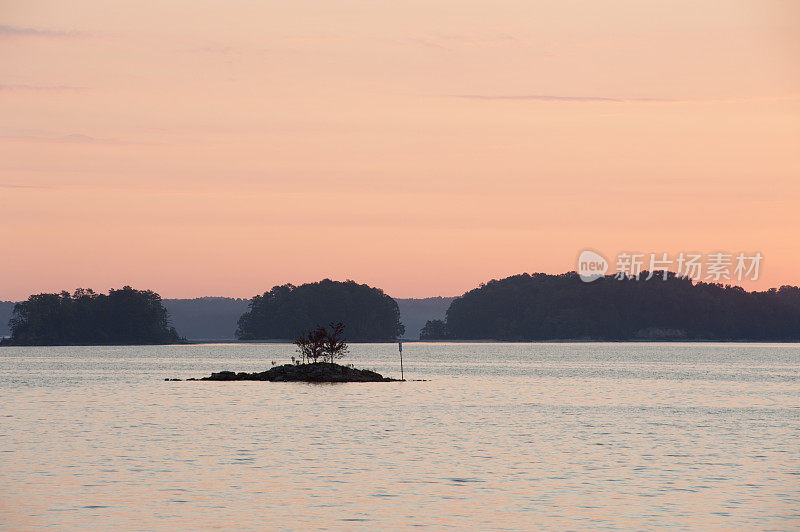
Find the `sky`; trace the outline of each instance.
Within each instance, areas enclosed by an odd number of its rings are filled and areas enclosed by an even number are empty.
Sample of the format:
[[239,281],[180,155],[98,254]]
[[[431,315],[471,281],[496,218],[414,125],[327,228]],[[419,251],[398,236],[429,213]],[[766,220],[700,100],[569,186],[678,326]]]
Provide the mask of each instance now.
[[559,273],[575,269],[579,252],[592,248],[612,261],[619,252],[761,252],[760,278],[743,285],[756,290],[800,281],[800,3],[794,0],[646,1],[557,0],[253,1],[236,0],[90,1],[4,0],[0,14],[0,300],[20,300],[33,293],[88,287],[101,290],[128,284],[169,297],[252,296],[278,284],[347,278],[379,287],[395,297],[458,295],[487,280],[524,272]]

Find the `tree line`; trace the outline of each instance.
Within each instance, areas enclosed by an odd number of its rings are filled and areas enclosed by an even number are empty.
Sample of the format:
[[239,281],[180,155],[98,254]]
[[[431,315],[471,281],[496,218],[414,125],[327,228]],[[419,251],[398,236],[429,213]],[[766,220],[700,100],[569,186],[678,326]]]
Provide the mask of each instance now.
[[[737,286],[698,282],[669,273],[651,277],[645,271],[638,280],[606,276],[590,283],[582,282],[576,272],[558,275],[522,274],[486,283],[452,301],[443,320],[429,320],[420,333],[420,339],[486,340],[520,341],[531,340],[698,340],[800,341],[800,288],[793,286],[749,292]],[[15,304],[9,326],[12,336],[2,341],[6,345],[72,345],[167,344],[185,341],[172,326],[160,296],[151,290],[136,290],[127,286],[102,295],[89,289],[32,295],[25,301]],[[347,341],[392,341],[404,334],[397,303],[380,289],[351,281],[339,282],[327,279],[312,284],[276,286],[251,300],[238,322],[237,338],[247,340],[306,338],[307,345],[317,345],[324,337],[319,324],[347,323]],[[316,348],[306,353],[298,343],[304,360],[334,359]],[[343,329],[337,333],[343,342]]]
[[119,290],[111,289],[108,294],[95,293],[92,289],[78,289],[71,293],[64,291],[58,294],[48,293],[33,295],[23,302],[16,303],[9,324],[12,337],[2,340],[5,345],[111,345],[144,344],[171,344],[185,341],[169,323],[168,314],[159,295],[151,290],[137,290],[127,286]]
[[428,320],[420,335],[420,339],[499,340],[644,340],[653,339],[787,341],[800,341],[800,288],[792,286],[749,292],[737,286],[692,281],[669,272],[658,272],[648,280],[649,272],[643,272],[639,279],[618,279],[613,276],[606,276],[589,283],[581,281],[576,271],[558,275],[539,273],[518,275],[488,282],[452,301],[444,320]]
[[[11,337],[3,340],[3,345],[92,345],[167,344],[185,341],[171,324],[168,313],[159,294],[149,290],[137,290],[127,286],[104,295],[82,287],[73,292],[45,293],[30,296],[26,301],[14,304],[9,326]],[[304,335],[311,345],[315,345],[319,324],[330,323],[335,336],[343,336],[343,327],[338,330],[336,324],[343,322],[347,324],[348,341],[393,341],[404,333],[397,303],[380,289],[351,281],[341,282],[326,280],[295,286],[290,284],[278,286],[252,299],[238,321],[237,338],[245,340],[292,339]],[[334,349],[335,345],[330,344],[325,349]],[[338,357],[325,355],[333,361]]]

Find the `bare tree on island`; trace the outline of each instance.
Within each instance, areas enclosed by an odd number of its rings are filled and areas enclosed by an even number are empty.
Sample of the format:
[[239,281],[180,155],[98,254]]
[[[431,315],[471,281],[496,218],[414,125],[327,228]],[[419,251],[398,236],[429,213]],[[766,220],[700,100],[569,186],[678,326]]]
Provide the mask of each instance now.
[[325,327],[319,326],[315,329],[306,331],[299,336],[294,342],[301,357],[301,362],[317,363],[319,359],[328,360],[332,363],[336,360],[342,358],[348,352],[348,347],[343,337],[343,332],[345,327],[342,322],[330,323],[330,331]]
[[318,328],[304,332],[294,342],[297,347],[300,354],[302,363],[316,363],[323,354],[324,343],[326,332],[322,326]]
[[329,324],[330,330],[325,329],[325,335],[323,345],[323,352],[332,364],[336,360],[344,357],[348,350],[348,346],[343,337],[343,332],[345,327],[342,322]]
[[[305,332],[296,338],[293,343],[296,345],[298,353],[300,354],[300,358],[299,362],[305,365],[306,359],[310,358],[311,352],[310,342]],[[295,363],[295,359],[293,356],[292,359],[293,363]]]

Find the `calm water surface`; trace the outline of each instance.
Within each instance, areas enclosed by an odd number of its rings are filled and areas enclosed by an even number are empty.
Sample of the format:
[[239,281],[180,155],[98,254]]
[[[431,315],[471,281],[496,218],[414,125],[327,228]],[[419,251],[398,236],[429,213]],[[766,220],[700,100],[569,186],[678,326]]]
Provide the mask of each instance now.
[[[318,385],[254,382],[163,382],[163,377],[199,377],[221,369],[252,371],[288,361],[293,346],[272,344],[123,347],[0,348],[0,529],[9,530],[300,529],[490,529],[494,530],[701,529],[800,530],[800,346],[751,344],[415,344],[404,345],[406,378],[431,379],[425,382]],[[354,344],[348,362],[399,377],[396,344]]]

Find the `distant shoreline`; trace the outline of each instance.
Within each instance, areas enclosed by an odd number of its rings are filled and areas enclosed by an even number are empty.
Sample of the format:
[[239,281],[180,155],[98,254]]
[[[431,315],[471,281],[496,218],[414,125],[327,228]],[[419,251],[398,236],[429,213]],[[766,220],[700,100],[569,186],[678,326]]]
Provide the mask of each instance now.
[[[457,344],[484,344],[488,343],[507,344],[552,344],[575,343],[602,343],[625,344],[645,343],[649,344],[656,343],[672,343],[676,344],[685,343],[697,343],[756,344],[800,344],[800,340],[754,340],[732,339],[728,340],[710,339],[642,339],[620,340],[594,339],[580,339],[526,340],[460,340],[456,339],[448,340],[434,340],[402,339],[403,343]],[[250,340],[246,341],[234,340],[188,340],[188,345],[229,344],[291,344],[292,340]],[[398,344],[394,341],[349,341],[350,344]]]
[[[782,340],[744,340],[740,339],[730,340],[700,339],[695,340],[685,339],[677,340],[673,339],[609,340],[594,339],[558,340],[520,340],[516,341],[500,340],[421,340],[402,339],[403,343],[412,344],[422,343],[429,344],[593,344],[732,344],[762,344],[766,345],[773,344],[800,344],[800,341]],[[75,344],[29,345],[0,344],[0,348],[51,347],[135,347],[209,345],[292,345],[292,340],[250,340],[246,341],[234,340],[190,340],[185,342],[172,344]],[[382,344],[393,345],[399,343],[395,341],[353,341],[349,344]]]

